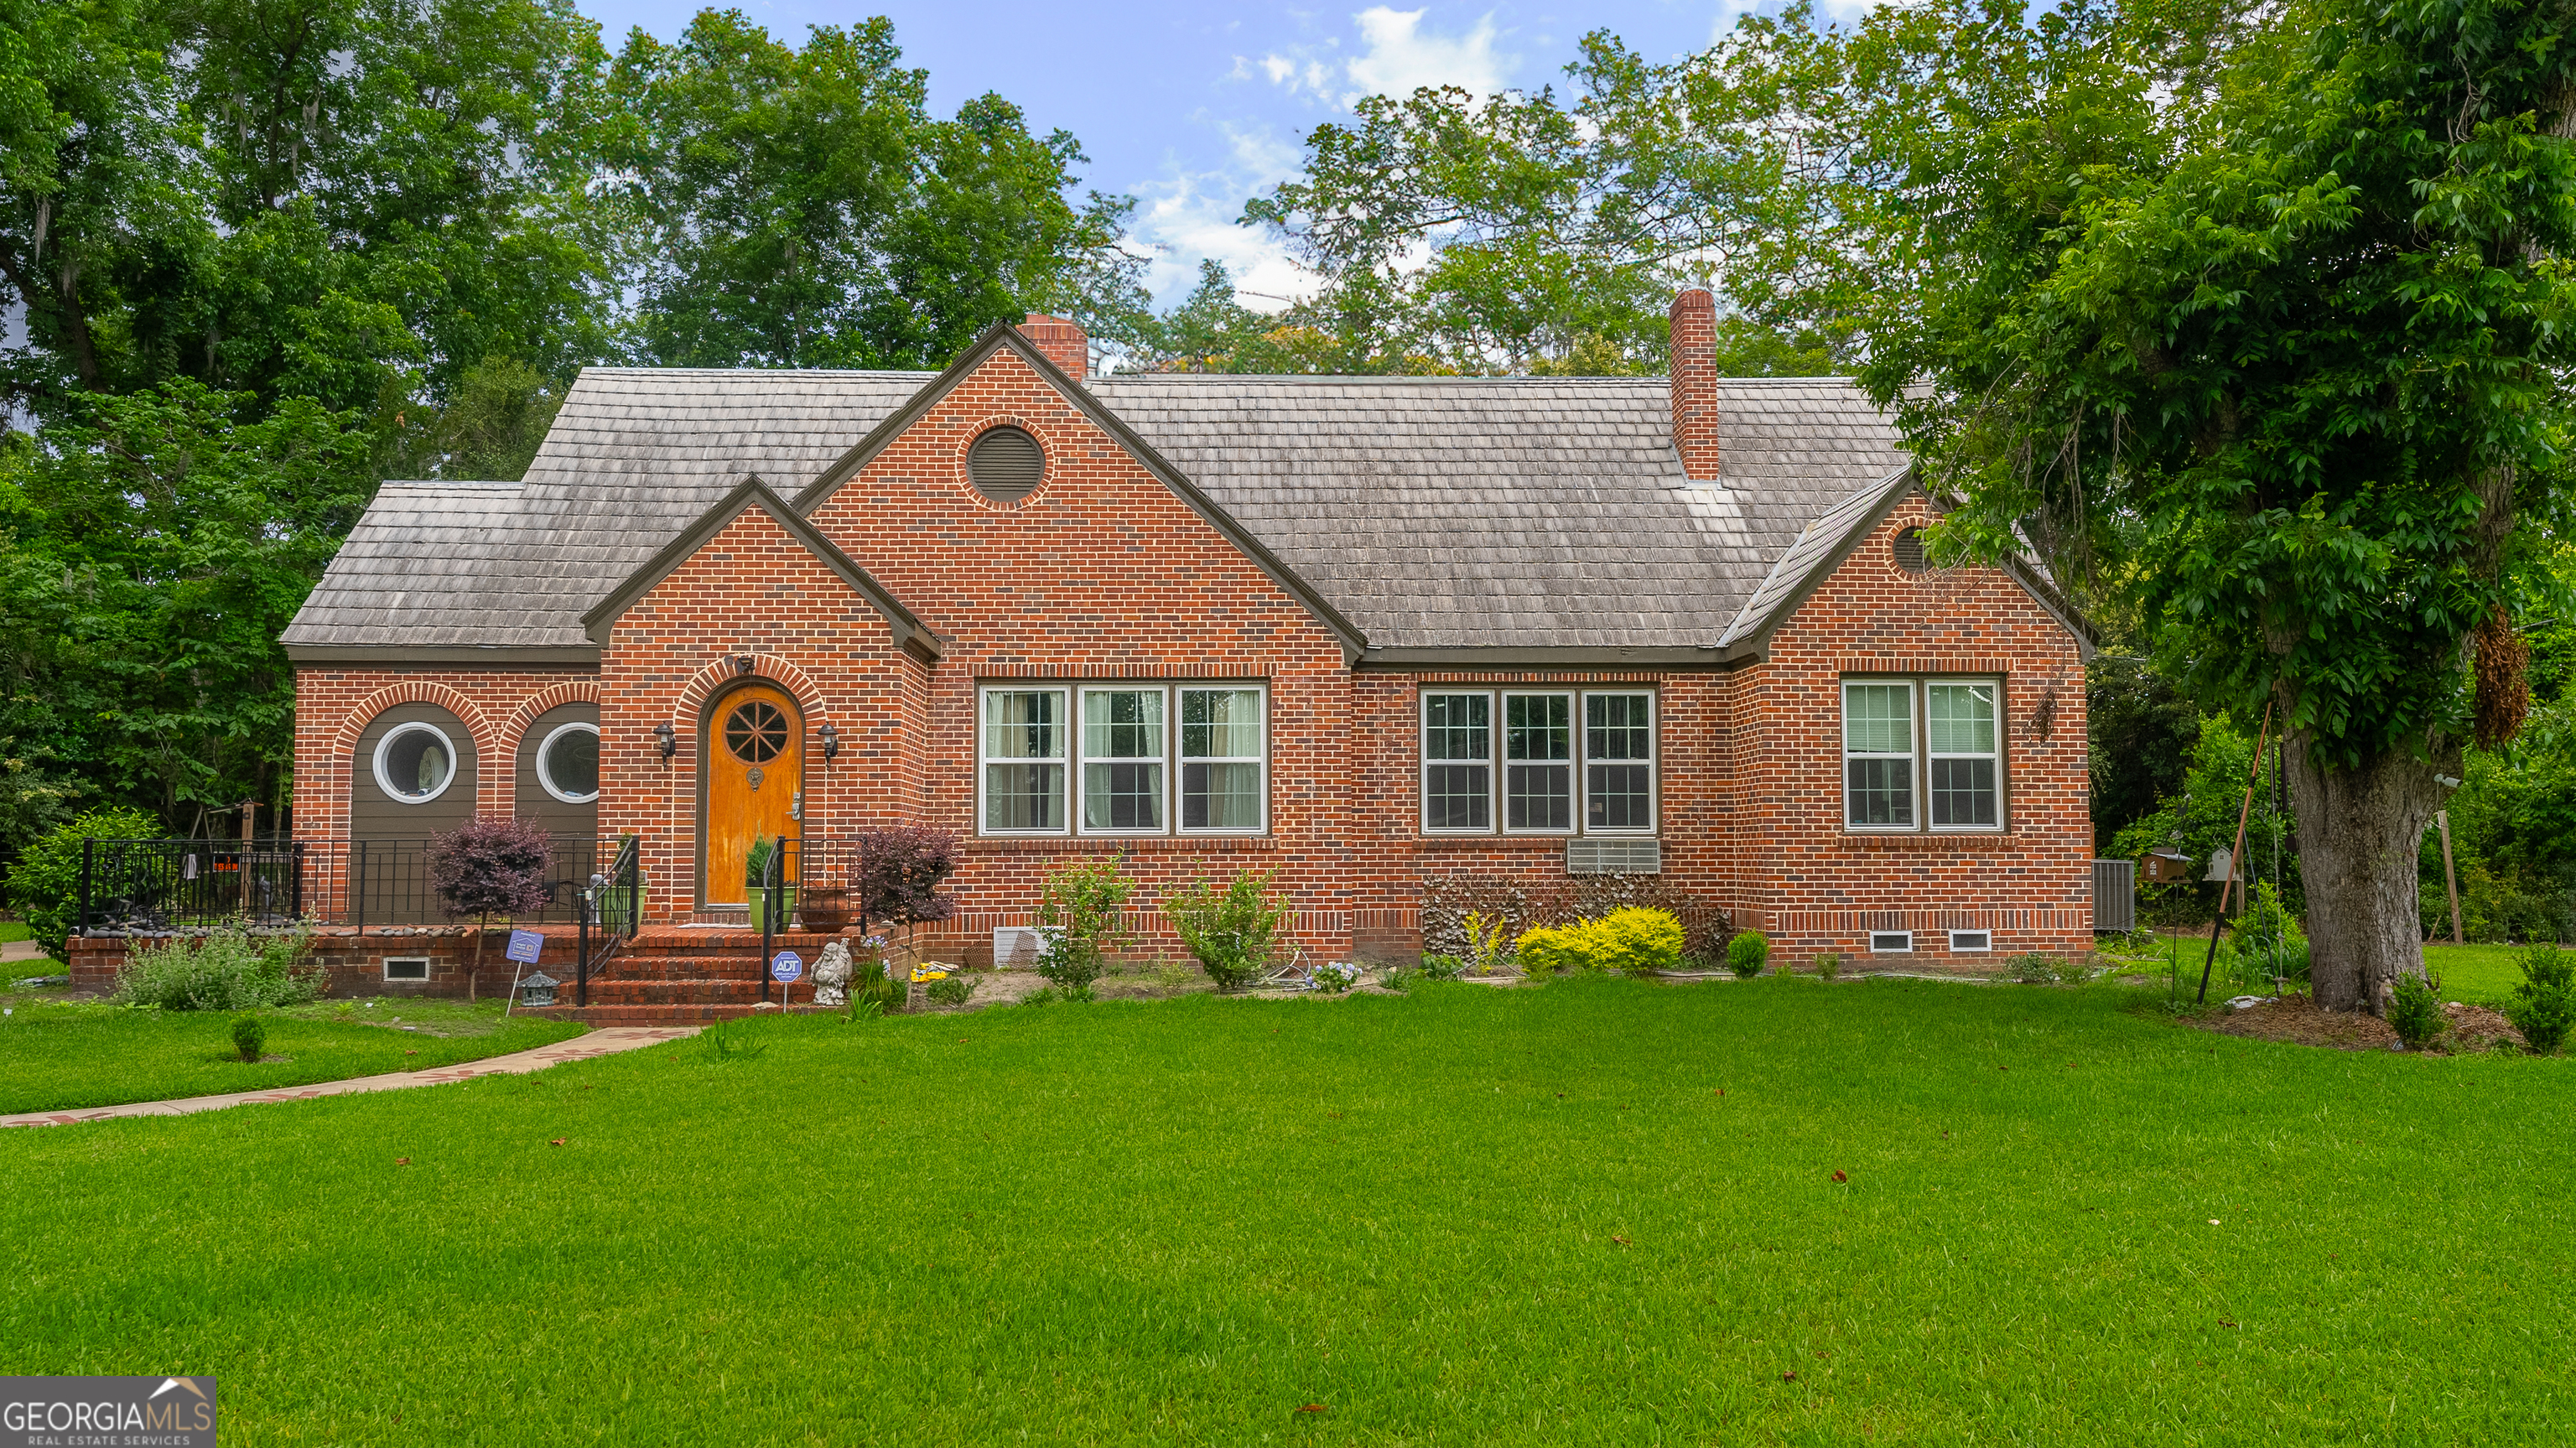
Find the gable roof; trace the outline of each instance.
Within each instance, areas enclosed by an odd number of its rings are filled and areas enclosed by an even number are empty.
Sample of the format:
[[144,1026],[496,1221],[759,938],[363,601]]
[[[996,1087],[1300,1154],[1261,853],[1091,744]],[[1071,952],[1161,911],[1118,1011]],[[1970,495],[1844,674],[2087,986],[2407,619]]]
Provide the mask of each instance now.
[[1301,602],[1355,655],[1364,643],[1359,631],[1304,579],[1289,570],[1261,540],[1156,453],[1154,449],[1014,327],[996,323],[953,363],[879,424],[796,497],[796,508],[809,514],[825,502],[908,427],[1005,346],[1087,418],[1114,438],[1139,462]]
[[940,651],[939,639],[915,615],[755,473],[744,480],[583,615],[581,622],[593,643],[605,647],[614,623],[630,606],[743,513],[757,506],[862,596],[885,618],[898,645],[926,660],[936,660]]
[[[1336,378],[1157,375],[1069,379],[1011,329],[994,328],[959,367],[1007,344],[1346,638],[1366,645],[1363,662],[1710,662],[1760,596],[1776,611],[1791,551],[1834,532],[1845,507],[1904,468],[1894,427],[1850,382],[1832,379],[1721,379],[1724,477],[1713,485],[1687,480],[1669,440],[1668,385],[1662,378]],[[961,374],[590,368],[578,378],[523,485],[388,484],[284,638],[298,662],[360,657],[597,659],[584,618],[735,492],[745,478],[810,479],[788,510],[803,516]]]

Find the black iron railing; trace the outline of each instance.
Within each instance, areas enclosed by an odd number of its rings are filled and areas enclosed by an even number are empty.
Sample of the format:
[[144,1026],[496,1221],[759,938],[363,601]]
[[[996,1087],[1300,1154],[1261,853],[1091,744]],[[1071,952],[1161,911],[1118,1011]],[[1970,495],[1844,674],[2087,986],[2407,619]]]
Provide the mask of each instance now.
[[583,893],[585,908],[581,911],[576,973],[576,1004],[586,1007],[588,982],[640,928],[644,897],[638,839],[630,835],[622,838],[607,869],[590,876],[588,887]]
[[[232,925],[280,926],[300,921],[362,928],[453,923],[431,881],[428,840],[279,840],[87,839],[83,844],[77,929],[80,933],[155,934]],[[542,905],[513,919],[519,925],[573,924],[584,915],[583,897],[603,849],[589,839],[555,840]],[[634,882],[626,921],[641,916],[640,873],[629,872]]]

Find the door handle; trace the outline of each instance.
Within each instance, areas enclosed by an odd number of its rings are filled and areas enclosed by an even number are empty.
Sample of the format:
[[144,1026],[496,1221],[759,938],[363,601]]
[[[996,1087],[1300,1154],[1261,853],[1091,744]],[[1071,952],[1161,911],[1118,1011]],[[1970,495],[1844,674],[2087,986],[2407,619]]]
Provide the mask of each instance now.
[[801,822],[802,818],[802,790],[792,793],[790,811],[791,819]]

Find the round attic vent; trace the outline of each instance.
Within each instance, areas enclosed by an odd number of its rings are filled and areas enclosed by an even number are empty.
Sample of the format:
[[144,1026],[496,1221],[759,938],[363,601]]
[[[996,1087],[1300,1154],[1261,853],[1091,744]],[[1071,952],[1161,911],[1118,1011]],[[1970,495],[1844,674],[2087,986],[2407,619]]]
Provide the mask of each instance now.
[[1908,528],[1899,532],[1892,541],[1893,562],[1902,570],[1913,573],[1925,573],[1929,567],[1926,549],[1919,530]]
[[976,490],[991,501],[1005,505],[1018,502],[1037,488],[1043,479],[1045,459],[1041,445],[1029,432],[1014,426],[998,426],[975,440],[966,458],[969,481]]

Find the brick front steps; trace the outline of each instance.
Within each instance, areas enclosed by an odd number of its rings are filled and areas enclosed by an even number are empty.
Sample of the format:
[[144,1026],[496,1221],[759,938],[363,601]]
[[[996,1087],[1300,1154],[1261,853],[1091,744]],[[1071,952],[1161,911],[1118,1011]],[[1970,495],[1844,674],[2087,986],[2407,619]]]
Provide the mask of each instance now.
[[593,1025],[654,1025],[718,1021],[754,1013],[765,999],[774,1010],[783,998],[788,1009],[811,1009],[813,1000],[812,973],[827,942],[838,937],[806,932],[781,933],[771,938],[770,951],[793,951],[803,960],[803,975],[784,989],[769,979],[760,935],[744,929],[648,926],[590,977],[587,1006],[576,1005],[577,991],[570,972],[563,972],[555,1006],[527,1013]]

